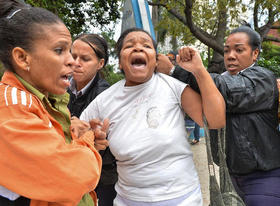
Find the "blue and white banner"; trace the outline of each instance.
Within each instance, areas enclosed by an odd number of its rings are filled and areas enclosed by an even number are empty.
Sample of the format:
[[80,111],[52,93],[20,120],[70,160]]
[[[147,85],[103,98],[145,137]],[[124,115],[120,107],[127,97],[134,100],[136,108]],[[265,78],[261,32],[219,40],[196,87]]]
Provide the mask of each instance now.
[[122,26],[122,32],[127,29],[130,28],[134,27],[141,28],[148,32],[152,37],[155,41],[155,35],[151,17],[150,13],[149,6],[146,0],[125,0],[123,9]]

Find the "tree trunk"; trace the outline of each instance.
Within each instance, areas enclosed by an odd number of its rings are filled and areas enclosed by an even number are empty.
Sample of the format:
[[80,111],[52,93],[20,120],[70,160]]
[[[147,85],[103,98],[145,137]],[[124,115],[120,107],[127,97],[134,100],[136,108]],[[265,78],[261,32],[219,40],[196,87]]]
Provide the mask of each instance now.
[[208,65],[208,69],[207,69],[209,73],[219,73],[219,74],[225,71],[224,60],[222,55],[215,51],[213,52],[213,56]]
[[[159,7],[157,6],[153,6],[152,9],[152,22],[154,27],[158,24],[159,20]],[[154,30],[155,34],[156,41],[159,42],[158,35],[158,31]]]

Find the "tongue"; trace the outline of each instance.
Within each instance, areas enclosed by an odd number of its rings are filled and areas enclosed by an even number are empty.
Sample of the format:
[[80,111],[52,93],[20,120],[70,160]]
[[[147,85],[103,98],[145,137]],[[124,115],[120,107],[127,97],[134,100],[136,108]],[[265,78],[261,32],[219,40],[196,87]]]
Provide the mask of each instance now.
[[137,69],[141,69],[145,68],[145,64],[133,64],[133,66],[132,64],[133,68]]

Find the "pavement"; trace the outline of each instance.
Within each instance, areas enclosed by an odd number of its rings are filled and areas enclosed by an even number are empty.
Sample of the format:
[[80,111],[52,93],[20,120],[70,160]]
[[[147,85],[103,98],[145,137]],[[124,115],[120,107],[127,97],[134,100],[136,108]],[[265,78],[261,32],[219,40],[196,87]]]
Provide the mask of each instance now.
[[[205,139],[203,136],[198,143],[194,145],[191,145],[191,146],[193,153],[193,157],[197,171],[199,176],[201,187],[203,199],[203,206],[209,206],[210,202],[209,189],[209,176],[208,165],[206,149],[206,144]],[[216,174],[218,174],[218,167],[215,167],[216,170]]]

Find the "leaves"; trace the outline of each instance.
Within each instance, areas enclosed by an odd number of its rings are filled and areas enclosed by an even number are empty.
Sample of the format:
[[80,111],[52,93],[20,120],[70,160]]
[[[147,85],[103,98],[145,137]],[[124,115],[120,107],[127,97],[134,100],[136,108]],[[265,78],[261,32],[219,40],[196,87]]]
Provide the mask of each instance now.
[[[119,7],[122,0],[89,0],[91,1],[83,0],[55,0],[57,1],[49,0],[26,0],[25,2],[33,6],[42,7],[47,9],[58,15],[62,19],[73,35],[76,35],[89,30],[89,25],[97,27],[102,27],[107,25],[111,22],[116,22],[116,20],[120,18],[120,12]],[[85,23],[88,22],[88,24]]]
[[[244,21],[251,23],[249,20],[258,19],[255,22],[255,28],[264,37],[268,34],[267,33],[275,21],[280,20],[280,7],[279,0],[269,0],[265,1],[261,0],[251,0],[246,5],[243,0],[205,0],[201,1],[187,0],[182,1],[170,0],[160,0],[162,12],[162,18],[156,28],[159,31],[164,31],[163,34],[167,34],[182,40],[184,43],[189,42],[193,43],[197,40],[202,42],[214,51],[211,61],[216,63],[220,61],[220,57],[223,53],[223,46],[224,40],[230,30],[239,26]],[[170,9],[177,11],[181,18],[175,18],[175,17]],[[255,9],[257,16],[253,16],[254,10]],[[259,28],[259,24],[264,26]],[[158,1],[154,0],[155,4]],[[218,53],[221,55],[214,55]],[[209,65],[211,63],[209,58]]]

